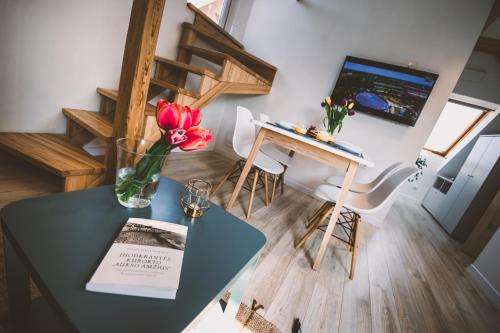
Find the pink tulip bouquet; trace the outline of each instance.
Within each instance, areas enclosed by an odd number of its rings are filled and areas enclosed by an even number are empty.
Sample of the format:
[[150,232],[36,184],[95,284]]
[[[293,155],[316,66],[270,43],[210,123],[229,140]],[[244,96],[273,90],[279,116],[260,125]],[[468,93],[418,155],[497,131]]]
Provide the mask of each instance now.
[[132,197],[137,195],[142,192],[151,181],[152,177],[160,174],[166,157],[173,149],[178,147],[182,150],[189,151],[205,148],[212,139],[212,133],[207,129],[199,127],[201,120],[201,113],[199,109],[183,106],[163,100],[159,100],[157,104],[156,114],[156,118],[161,134],[161,138],[150,147],[135,166],[135,170],[124,177],[121,177],[119,183],[117,180],[115,191],[120,201],[126,203]]

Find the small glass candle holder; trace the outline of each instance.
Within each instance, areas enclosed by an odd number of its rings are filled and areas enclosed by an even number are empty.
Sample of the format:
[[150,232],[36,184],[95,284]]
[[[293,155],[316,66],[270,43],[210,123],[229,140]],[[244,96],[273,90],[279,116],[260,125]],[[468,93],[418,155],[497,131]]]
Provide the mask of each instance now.
[[199,179],[190,179],[181,198],[181,205],[185,214],[190,217],[194,218],[201,217],[206,210],[210,207],[210,203],[209,198],[211,190],[211,185],[209,182]]

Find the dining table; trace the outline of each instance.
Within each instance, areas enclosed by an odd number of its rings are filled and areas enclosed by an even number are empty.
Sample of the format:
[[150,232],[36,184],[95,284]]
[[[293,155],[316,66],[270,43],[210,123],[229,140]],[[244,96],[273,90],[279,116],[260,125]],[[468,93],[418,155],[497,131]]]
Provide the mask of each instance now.
[[254,125],[260,128],[258,134],[239,177],[231,196],[226,206],[226,210],[231,209],[235,202],[248,174],[252,167],[255,158],[261,147],[264,142],[269,142],[323,163],[344,173],[342,185],[337,198],[335,207],[331,215],[323,238],[320,247],[313,264],[314,271],[319,268],[327,247],[329,240],[341,211],[345,199],[359,166],[373,167],[374,163],[363,156],[363,155],[344,148],[338,144],[323,142],[303,134],[297,133],[291,128],[286,128],[270,122],[265,122],[253,120]]

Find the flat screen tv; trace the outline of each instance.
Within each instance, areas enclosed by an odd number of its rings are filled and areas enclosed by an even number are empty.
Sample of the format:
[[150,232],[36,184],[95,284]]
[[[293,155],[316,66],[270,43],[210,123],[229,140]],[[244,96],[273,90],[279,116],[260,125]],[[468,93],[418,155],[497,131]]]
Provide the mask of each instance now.
[[431,92],[438,77],[436,74],[394,65],[348,56],[345,61],[331,96],[334,101],[343,98],[355,100],[355,110],[399,122],[407,125],[414,126]]

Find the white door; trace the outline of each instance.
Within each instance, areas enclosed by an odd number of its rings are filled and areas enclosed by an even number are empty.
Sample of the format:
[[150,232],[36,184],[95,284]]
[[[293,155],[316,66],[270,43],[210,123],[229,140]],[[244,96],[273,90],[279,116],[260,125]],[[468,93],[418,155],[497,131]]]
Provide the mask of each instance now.
[[477,142],[452,186],[449,191],[457,184],[457,188],[456,199],[442,223],[443,227],[450,233],[453,231],[472,201],[480,189],[482,185],[494,166],[499,157],[500,151],[500,137],[485,136],[479,138]]

